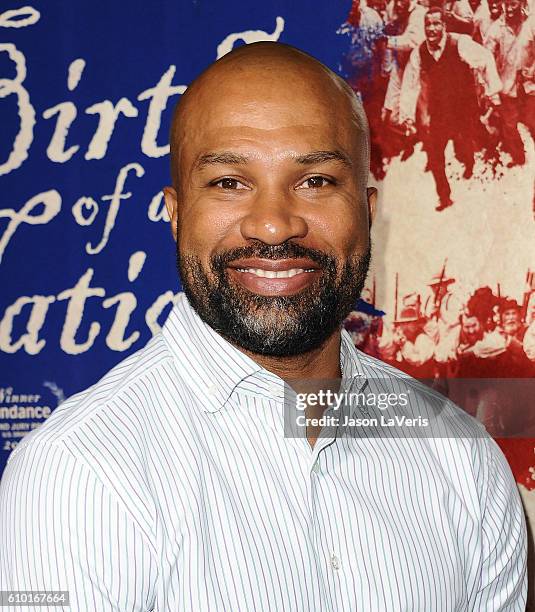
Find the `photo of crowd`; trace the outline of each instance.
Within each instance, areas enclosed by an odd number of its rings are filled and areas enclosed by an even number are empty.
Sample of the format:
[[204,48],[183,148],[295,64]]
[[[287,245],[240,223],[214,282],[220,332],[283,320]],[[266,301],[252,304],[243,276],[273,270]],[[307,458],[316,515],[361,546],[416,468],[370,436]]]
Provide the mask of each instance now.
[[497,435],[526,431],[526,427],[535,427],[535,411],[529,414],[529,401],[522,407],[520,398],[534,396],[531,381],[535,379],[535,273],[529,270],[526,275],[526,289],[521,303],[510,297],[500,294],[500,288],[481,287],[474,291],[464,303],[455,292],[455,279],[448,276],[446,266],[430,280],[426,292],[413,292],[396,297],[394,318],[390,323],[385,323],[384,312],[377,310],[373,302],[373,291],[365,291],[362,298],[344,322],[345,329],[350,333],[357,348],[390,364],[436,388],[450,397],[454,394],[456,402],[475,416],[483,419],[487,428]]
[[362,99],[369,119],[372,136],[372,173],[378,180],[384,177],[389,161],[397,156],[407,160],[418,147],[428,156],[425,170],[432,173],[438,199],[436,210],[441,211],[453,205],[448,167],[453,156],[463,165],[462,179],[471,179],[479,168],[499,173],[500,169],[523,165],[526,161],[526,142],[535,136],[535,20],[526,0],[389,0],[354,0],[349,16],[338,32],[349,37],[350,43],[341,65],[343,75]]

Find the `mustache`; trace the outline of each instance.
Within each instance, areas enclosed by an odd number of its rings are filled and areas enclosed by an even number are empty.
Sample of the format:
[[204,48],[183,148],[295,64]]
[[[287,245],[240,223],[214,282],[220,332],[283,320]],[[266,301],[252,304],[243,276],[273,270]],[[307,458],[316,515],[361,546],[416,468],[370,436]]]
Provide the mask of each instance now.
[[222,271],[232,262],[238,259],[253,258],[258,258],[276,260],[298,258],[308,258],[322,268],[328,269],[336,267],[336,258],[320,250],[310,248],[291,242],[287,242],[276,245],[271,245],[259,242],[244,247],[240,247],[232,249],[216,254],[211,257],[211,263],[214,270]]

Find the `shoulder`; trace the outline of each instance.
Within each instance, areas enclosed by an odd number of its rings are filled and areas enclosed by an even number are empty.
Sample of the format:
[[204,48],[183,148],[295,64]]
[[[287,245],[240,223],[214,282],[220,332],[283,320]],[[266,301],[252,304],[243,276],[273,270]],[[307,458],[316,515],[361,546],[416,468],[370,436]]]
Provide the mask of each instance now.
[[411,12],[410,16],[414,18],[415,19],[424,19],[428,9],[422,5],[420,4],[416,4]]
[[72,446],[74,440],[80,440],[93,433],[98,424],[106,423],[113,435],[124,426],[120,414],[135,412],[139,414],[146,409],[147,381],[151,376],[157,376],[163,371],[172,367],[172,356],[161,334],[157,334],[142,348],[121,361],[109,371],[96,383],[84,390],[71,396],[59,405],[42,425],[25,436],[10,455],[10,460],[28,446],[38,444],[51,444],[63,441]]
[[394,366],[387,364],[376,358],[365,354],[359,351],[359,360],[371,391],[381,391],[407,395],[408,401],[402,411],[408,417],[419,416],[429,419],[429,428],[421,433],[421,437],[449,438],[467,441],[469,446],[473,440],[490,437],[483,425],[438,390],[425,383],[408,375]]
[[372,8],[367,6],[363,6],[361,10],[362,16],[361,27],[368,28],[378,28],[383,25],[383,21],[379,14]]
[[153,477],[149,463],[158,439],[155,425],[155,410],[163,410],[163,394],[160,388],[165,388],[165,380],[176,382],[173,360],[161,334],[157,334],[142,348],[119,363],[94,385],[64,401],[41,426],[24,437],[10,455],[2,479],[3,496],[7,491],[22,488],[28,491],[40,491],[44,480],[56,482],[46,494],[55,498],[67,499],[71,494],[80,496],[80,489],[89,485],[99,487],[119,503],[130,516],[148,532],[149,517],[153,515],[151,484]]
[[[474,40],[471,36],[464,34],[457,34],[457,43],[459,50],[473,53],[474,54],[486,54],[491,55],[490,51],[488,50],[482,45]],[[461,298],[453,297],[456,294],[450,294],[455,301],[456,304],[462,304]]]
[[[409,376],[400,370],[373,357],[359,351],[359,359],[367,379],[374,386],[396,392],[406,391],[411,398],[406,410],[409,414],[424,414],[435,419],[429,434],[423,433],[424,446],[451,475],[469,486],[477,497],[479,507],[482,513],[494,504],[506,503],[519,504],[515,481],[506,458],[499,446],[488,433],[483,425],[438,391]],[[501,490],[502,500],[489,499],[489,488],[497,495]]]

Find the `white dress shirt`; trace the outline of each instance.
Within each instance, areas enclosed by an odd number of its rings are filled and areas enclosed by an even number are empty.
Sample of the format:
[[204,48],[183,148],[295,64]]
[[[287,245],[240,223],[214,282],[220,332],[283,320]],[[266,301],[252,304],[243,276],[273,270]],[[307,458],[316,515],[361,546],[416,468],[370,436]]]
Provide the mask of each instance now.
[[525,93],[534,94],[533,81],[533,49],[535,37],[535,20],[532,15],[525,17],[521,23],[519,28],[515,29],[508,23],[504,14],[488,28],[485,42],[486,46],[494,55],[499,75],[503,84],[502,94],[506,96],[516,98],[519,94],[518,80],[519,72],[524,73],[524,77],[529,76],[523,72],[531,67],[531,79],[528,78],[524,85]]
[[[305,437],[284,437],[280,378],[261,367],[203,323],[182,294],[162,330],[144,348],[122,361],[95,385],[62,403],[41,427],[27,435],[11,455],[0,486],[0,590],[69,590],[72,612],[144,611],[175,612],[345,612],[524,611],[526,599],[526,526],[519,495],[508,464],[495,442],[468,416],[430,391],[422,391],[415,400],[419,411],[441,409],[455,434],[450,437],[396,437],[368,435],[320,437],[313,448]],[[413,380],[355,349],[347,332],[343,330],[340,356],[344,379],[358,388],[392,389]],[[8,609],[48,611],[46,607]]]

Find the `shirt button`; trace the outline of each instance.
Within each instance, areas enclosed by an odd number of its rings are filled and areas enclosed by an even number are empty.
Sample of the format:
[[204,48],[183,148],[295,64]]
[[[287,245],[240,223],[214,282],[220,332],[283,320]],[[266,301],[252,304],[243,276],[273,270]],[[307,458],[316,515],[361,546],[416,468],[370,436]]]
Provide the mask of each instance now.
[[313,465],[312,468],[313,472],[317,474],[320,473],[320,465],[318,460],[316,460]]
[[331,565],[334,570],[339,570],[340,568],[340,562],[338,558],[338,557],[333,554],[331,557]]
[[207,387],[206,392],[208,395],[213,396],[216,394],[216,389],[217,391],[216,385],[212,384]]

